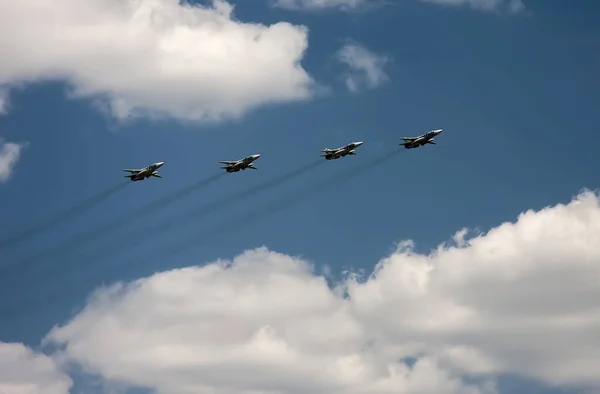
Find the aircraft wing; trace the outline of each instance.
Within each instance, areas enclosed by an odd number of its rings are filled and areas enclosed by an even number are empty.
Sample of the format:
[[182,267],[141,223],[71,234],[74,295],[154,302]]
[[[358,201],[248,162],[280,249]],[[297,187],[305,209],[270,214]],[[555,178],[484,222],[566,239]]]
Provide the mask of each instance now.
[[402,140],[407,141],[413,141],[419,138],[420,137],[401,137]]
[[237,163],[237,161],[221,161],[218,163],[228,165],[233,165]]
[[153,173],[152,176],[155,177],[160,178],[162,179],[163,177],[157,173]]
[[123,169],[123,171],[128,172],[133,174],[134,173],[138,173],[141,171],[137,169]]

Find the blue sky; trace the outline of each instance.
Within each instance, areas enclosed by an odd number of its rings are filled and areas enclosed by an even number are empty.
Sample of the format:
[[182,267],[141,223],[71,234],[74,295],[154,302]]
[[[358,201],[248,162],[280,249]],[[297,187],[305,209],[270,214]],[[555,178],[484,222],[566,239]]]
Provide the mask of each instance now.
[[[464,5],[448,6],[417,1],[400,1],[370,10],[328,10],[300,11],[272,7],[266,2],[234,2],[237,20],[269,25],[281,21],[308,27],[308,46],[300,64],[321,88],[314,98],[251,107],[237,118],[208,123],[170,116],[156,120],[147,116],[121,121],[97,106],[92,99],[69,97],[70,82],[60,78],[23,78],[21,86],[8,85],[6,113],[0,117],[1,143],[24,144],[9,176],[0,185],[0,238],[7,238],[126,181],[120,169],[140,168],[157,161],[167,162],[159,171],[165,178],[128,184],[84,213],[0,250],[0,267],[11,266],[2,280],[0,341],[19,342],[35,348],[53,326],[64,323],[83,307],[90,292],[103,284],[137,279],[165,270],[232,258],[245,250],[262,246],[315,263],[318,271],[339,279],[343,270],[372,270],[376,262],[394,252],[398,241],[412,239],[418,253],[427,253],[463,227],[487,231],[525,211],[567,202],[583,188],[596,189],[598,160],[595,110],[599,101],[600,32],[595,19],[600,6],[591,0],[571,3],[554,0],[529,1],[521,12],[485,11]],[[73,237],[95,229],[162,198],[168,199],[190,184],[219,174],[219,160],[234,160],[255,153],[263,154],[256,164],[260,171],[227,174],[187,195],[78,245],[68,244]],[[356,45],[381,61],[374,65],[381,78],[352,92],[345,85],[346,76],[364,77],[359,69],[355,75],[336,55],[343,45]],[[436,146],[401,151],[388,161],[343,180],[336,175],[359,168],[398,146],[401,136],[412,136],[443,127]],[[357,155],[322,163],[264,193],[256,186],[319,160],[319,150],[365,140]],[[563,390],[531,377],[500,377],[500,393],[554,393]],[[248,195],[205,215],[192,216],[199,206],[224,197],[250,187]],[[65,253],[36,261],[26,260],[66,243]],[[149,86],[146,93],[168,102],[169,96]],[[180,218],[162,232],[160,223],[176,215]],[[265,205],[280,204],[282,209],[266,214]],[[119,243],[123,248],[109,253]],[[299,193],[307,196],[292,200]]]

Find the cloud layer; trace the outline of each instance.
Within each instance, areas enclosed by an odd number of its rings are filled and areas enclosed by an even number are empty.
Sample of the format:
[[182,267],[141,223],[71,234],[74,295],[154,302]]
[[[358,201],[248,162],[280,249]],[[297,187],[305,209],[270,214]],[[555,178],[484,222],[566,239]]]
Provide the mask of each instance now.
[[0,116],[5,114],[8,110],[8,104],[9,106],[8,97],[8,93],[5,89],[0,89]]
[[19,158],[24,145],[15,143],[5,143],[0,138],[0,182],[6,182],[11,177],[14,168]]
[[485,11],[504,10],[511,12],[517,12],[523,10],[525,7],[522,0],[419,0],[423,2],[443,5],[452,6],[468,6],[474,9]]
[[[153,388],[164,394],[205,393],[261,393],[272,392],[299,393],[411,393],[426,390],[438,393],[468,393],[455,375],[439,366],[436,359],[424,357],[411,369],[375,351],[364,349],[368,336],[361,323],[353,317],[350,304],[330,289],[323,278],[315,276],[306,262],[262,248],[244,253],[232,262],[219,262],[201,268],[196,267],[162,273],[126,286],[101,292],[85,311],[64,327],[55,329],[49,336],[51,340],[66,345],[66,356],[109,379]],[[474,388],[470,393],[481,393]]]
[[348,43],[341,48],[337,54],[338,61],[342,63],[347,69],[344,76],[346,86],[350,92],[356,92],[364,88],[374,88],[379,86],[389,79],[384,69],[389,60],[388,56],[375,54],[363,46],[356,43]]
[[[335,8],[345,11],[350,11],[360,9],[377,4],[381,4],[386,0],[272,0],[275,6],[292,10],[299,10],[316,11]],[[471,8],[484,11],[505,10],[512,12],[522,11],[525,7],[522,0],[417,0],[426,3],[430,3],[449,6],[468,6]]]
[[366,5],[370,2],[373,3],[373,0],[274,0],[273,3],[276,7],[284,8],[292,10],[305,10],[314,11],[335,8],[343,10],[353,10]]
[[232,16],[233,7],[224,0],[216,0],[209,6],[182,4],[177,0],[61,0],[57,1],[0,1],[0,52],[4,55],[0,67],[0,89],[19,84],[44,80],[65,80],[72,84],[74,97],[102,98],[103,105],[120,120],[137,115],[166,116],[192,121],[214,121],[242,115],[252,108],[270,103],[309,99],[313,82],[300,63],[307,46],[307,28],[282,22],[268,26],[256,23],[243,23]]
[[[452,244],[444,244],[428,255],[414,253],[411,242],[400,243],[396,252],[379,263],[367,279],[351,275],[334,287],[314,272],[309,262],[262,248],[244,253],[232,260],[164,272],[130,283],[98,291],[86,308],[71,321],[52,330],[45,340],[62,347],[58,359],[73,361],[109,380],[156,389],[159,394],[337,393],[435,393],[486,394],[494,392],[493,377],[501,373],[517,374],[537,379],[549,384],[600,387],[597,367],[600,363],[600,287],[600,199],[587,190],[568,204],[523,213],[515,223],[506,223],[474,238],[465,238],[467,231],[458,231]],[[416,359],[414,365],[401,360]]]
[[21,344],[4,343],[0,343],[0,393],[5,394],[67,394],[72,384],[71,380],[67,375],[63,373],[53,359],[47,356],[39,354]]

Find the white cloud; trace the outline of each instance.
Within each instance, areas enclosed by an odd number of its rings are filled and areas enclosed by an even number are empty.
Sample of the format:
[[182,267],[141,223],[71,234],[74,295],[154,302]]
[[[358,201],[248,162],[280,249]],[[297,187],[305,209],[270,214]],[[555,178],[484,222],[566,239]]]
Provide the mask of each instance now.
[[71,379],[60,370],[52,358],[42,354],[38,354],[21,344],[9,343],[4,343],[0,342],[0,394],[68,394],[70,388],[72,384]]
[[4,55],[0,67],[0,88],[42,80],[65,80],[72,84],[74,97],[105,98],[108,109],[120,119],[138,115],[167,116],[190,121],[211,121],[240,116],[252,108],[270,103],[299,100],[311,97],[313,82],[300,63],[307,46],[307,28],[282,22],[267,26],[256,23],[243,23],[232,16],[233,7],[224,0],[216,0],[209,6],[182,4],[177,0],[42,0],[38,1],[0,1],[0,52]]
[[20,157],[21,151],[25,145],[24,144],[10,143],[5,143],[0,138],[0,182],[6,182],[11,176],[13,172],[14,167]]
[[[46,339],[64,347],[61,355],[108,379],[154,388],[160,394],[212,393],[216,394],[293,393],[461,393],[494,393],[490,379],[498,373],[512,373],[539,379],[550,384],[588,385],[599,389],[600,333],[600,200],[592,192],[584,192],[568,204],[522,213],[516,223],[506,223],[474,238],[466,239],[464,230],[455,236],[461,246],[441,246],[429,255],[414,254],[411,241],[400,243],[397,252],[382,261],[364,282],[349,278],[342,287],[332,288],[303,260],[262,249],[246,252],[233,260],[165,272],[128,284],[99,291],[85,309],[66,325],[53,329]],[[412,369],[397,360],[412,356],[418,360]],[[469,387],[460,376],[478,377]]]
[[0,115],[4,115],[7,113],[8,109],[9,101],[8,93],[5,89],[0,89]]
[[345,75],[345,82],[347,87],[351,92],[355,92],[365,87],[370,88],[374,88],[386,82],[389,78],[383,69],[390,60],[386,55],[378,55],[372,52],[363,46],[355,43],[348,43],[341,48],[337,54],[338,60],[345,65],[348,69]]
[[[284,8],[292,10],[298,10],[317,11],[336,8],[345,11],[349,11],[361,9],[379,4],[390,3],[383,0],[271,0],[276,7]],[[418,0],[423,2],[451,6],[469,6],[474,9],[486,11],[490,11],[504,9],[510,12],[518,12],[526,8],[521,0]]]
[[600,206],[596,195],[585,192],[569,204],[523,213],[516,223],[507,223],[466,242],[464,247],[440,248],[430,256],[414,255],[409,246],[381,262],[372,277],[364,284],[351,284],[349,291],[354,299],[353,312],[360,321],[367,322],[367,329],[371,334],[386,338],[393,343],[412,341],[424,344],[423,351],[442,351],[448,359],[465,369],[482,368],[489,371],[519,373],[551,383],[586,383],[600,385],[597,367],[600,363],[600,343],[598,339],[600,324],[600,289],[597,285],[600,273]]
[[412,370],[393,359],[365,349],[367,334],[351,312],[351,305],[330,289],[323,277],[316,276],[306,262],[262,248],[239,255],[232,263],[219,262],[201,268],[195,267],[158,274],[123,287],[117,287],[100,293],[85,311],[64,327],[53,330],[48,337],[52,340],[66,345],[65,355],[107,378],[153,388],[162,394],[207,393],[390,393],[482,393],[475,388],[468,388],[452,373],[440,367],[437,360],[431,357],[421,358]]
[[347,11],[354,10],[367,5],[369,1],[373,2],[373,0],[274,0],[273,4],[277,7],[293,10],[305,10],[314,11],[335,8]]
[[505,9],[510,12],[518,12],[524,9],[525,7],[522,0],[419,0],[423,2],[443,5],[452,6],[468,6],[475,9],[486,11],[492,11],[501,9]]

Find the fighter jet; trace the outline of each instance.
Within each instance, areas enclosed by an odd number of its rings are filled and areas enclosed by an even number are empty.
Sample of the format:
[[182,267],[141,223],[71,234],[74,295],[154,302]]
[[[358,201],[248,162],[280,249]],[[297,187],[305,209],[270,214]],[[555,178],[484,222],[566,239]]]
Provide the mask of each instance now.
[[256,160],[260,158],[261,154],[254,154],[237,161],[220,161],[221,164],[225,164],[225,166],[221,168],[226,170],[228,173],[235,172],[249,168],[257,170],[258,169],[251,164]]
[[346,145],[340,148],[332,149],[327,148],[321,151],[325,154],[320,156],[323,157],[327,160],[333,160],[350,155],[356,155],[355,149],[362,145],[364,143],[361,141],[357,142],[353,142]]
[[131,181],[140,181],[150,177],[162,178],[162,176],[157,173],[157,170],[164,165],[164,162],[158,162],[153,164],[142,169],[124,169],[123,171],[131,173],[129,175],[125,175],[125,177],[130,178]]
[[433,138],[443,132],[443,129],[439,129],[437,130],[432,130],[420,136],[416,137],[406,137],[400,138],[405,141],[399,144],[404,146],[407,149],[417,148],[426,144],[436,144]]

